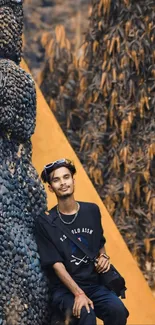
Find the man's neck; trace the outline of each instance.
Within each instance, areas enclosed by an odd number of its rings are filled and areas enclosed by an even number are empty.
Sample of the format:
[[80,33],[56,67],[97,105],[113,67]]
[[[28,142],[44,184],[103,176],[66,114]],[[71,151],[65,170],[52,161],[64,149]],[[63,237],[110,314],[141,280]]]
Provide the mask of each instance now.
[[73,214],[77,212],[77,204],[74,198],[75,197],[68,197],[68,198],[61,200],[59,197],[58,202],[58,208],[61,213],[66,214]]

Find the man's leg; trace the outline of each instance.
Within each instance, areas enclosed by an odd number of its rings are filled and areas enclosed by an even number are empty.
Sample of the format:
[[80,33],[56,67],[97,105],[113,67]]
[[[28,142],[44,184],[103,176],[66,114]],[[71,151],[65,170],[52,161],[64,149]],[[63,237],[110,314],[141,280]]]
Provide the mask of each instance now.
[[93,301],[94,305],[94,308],[96,316],[104,321],[104,325],[126,325],[127,318],[129,314],[126,308],[120,299],[113,293],[105,287],[100,285],[91,285],[85,289],[83,288],[89,298]]
[[66,321],[66,324],[73,325],[96,325],[96,316],[94,311],[92,310],[94,309],[90,309],[90,313],[88,313],[85,307],[82,308],[80,317],[79,319],[73,316],[72,313],[74,302],[74,298],[73,294],[71,294],[69,290],[65,289],[58,289],[57,292],[54,293],[52,299],[52,308],[55,309],[55,308],[61,312],[63,316]]

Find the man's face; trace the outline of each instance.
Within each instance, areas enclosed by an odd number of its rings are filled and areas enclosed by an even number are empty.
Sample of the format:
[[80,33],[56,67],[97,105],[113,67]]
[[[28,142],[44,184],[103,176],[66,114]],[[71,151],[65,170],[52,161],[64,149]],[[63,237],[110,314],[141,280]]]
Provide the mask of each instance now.
[[49,189],[53,192],[55,193],[58,198],[64,198],[64,199],[71,196],[74,192],[74,180],[71,173],[68,168],[64,167],[61,167],[51,172],[50,177],[51,183],[50,181]]

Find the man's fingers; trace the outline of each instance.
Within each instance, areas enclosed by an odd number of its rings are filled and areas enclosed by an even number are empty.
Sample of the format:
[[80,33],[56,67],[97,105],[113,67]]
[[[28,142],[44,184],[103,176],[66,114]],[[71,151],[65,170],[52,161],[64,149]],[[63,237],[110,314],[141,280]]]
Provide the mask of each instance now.
[[102,263],[101,267],[96,271],[99,273],[104,271],[107,272],[110,268],[110,263],[108,259],[107,261]]
[[105,265],[100,271],[97,272],[100,273],[104,273],[108,272],[110,268],[110,263],[105,269]]
[[80,318],[81,311],[81,307],[79,307],[79,309],[77,311],[77,318]]
[[89,305],[90,305],[92,309],[94,309],[94,305],[92,301],[89,299]]
[[104,261],[105,262],[104,260],[100,259],[99,258],[96,262],[96,265],[98,269]]
[[78,318],[80,318],[81,311],[82,305],[81,303],[75,303],[74,305],[76,306],[73,306],[73,315]]
[[81,310],[83,307],[86,308],[87,312],[90,313],[90,306],[93,310],[94,308],[94,306],[92,301],[87,297],[85,297],[84,301],[83,299],[79,300],[79,299],[74,301],[73,309],[72,312],[73,310],[73,315],[78,318],[80,318],[81,312]]
[[86,304],[85,307],[88,313],[90,313],[90,309],[89,304]]
[[101,265],[101,267],[104,267],[105,269],[109,266],[107,265],[110,265],[110,263],[108,259],[106,262]]
[[107,268],[109,264],[109,260],[103,260],[100,262],[101,263],[97,265],[96,269],[98,272],[102,270]]
[[78,306],[76,302],[75,301],[73,308],[73,315],[77,317],[78,313]]
[[106,270],[103,269],[102,273],[104,273],[108,272],[110,268],[110,263],[107,268],[106,269]]
[[73,314],[74,316],[75,312],[75,303],[74,301],[73,310],[72,308]]
[[97,271],[99,269],[108,263],[109,263],[109,260],[102,257],[103,258],[98,259],[96,266],[95,264]]

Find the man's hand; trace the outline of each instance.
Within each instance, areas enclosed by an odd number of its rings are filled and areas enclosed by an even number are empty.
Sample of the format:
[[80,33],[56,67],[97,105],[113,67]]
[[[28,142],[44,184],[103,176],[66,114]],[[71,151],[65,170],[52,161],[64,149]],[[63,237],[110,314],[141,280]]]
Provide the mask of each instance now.
[[108,256],[105,255],[107,254],[101,254],[96,260],[95,267],[97,272],[99,273],[103,273],[107,272],[110,268],[110,260]]
[[73,315],[78,318],[80,318],[81,311],[82,307],[85,307],[89,314],[90,312],[90,306],[93,310],[94,308],[94,306],[92,301],[86,296],[84,292],[83,293],[79,293],[81,294],[75,296],[75,298],[73,308]]

